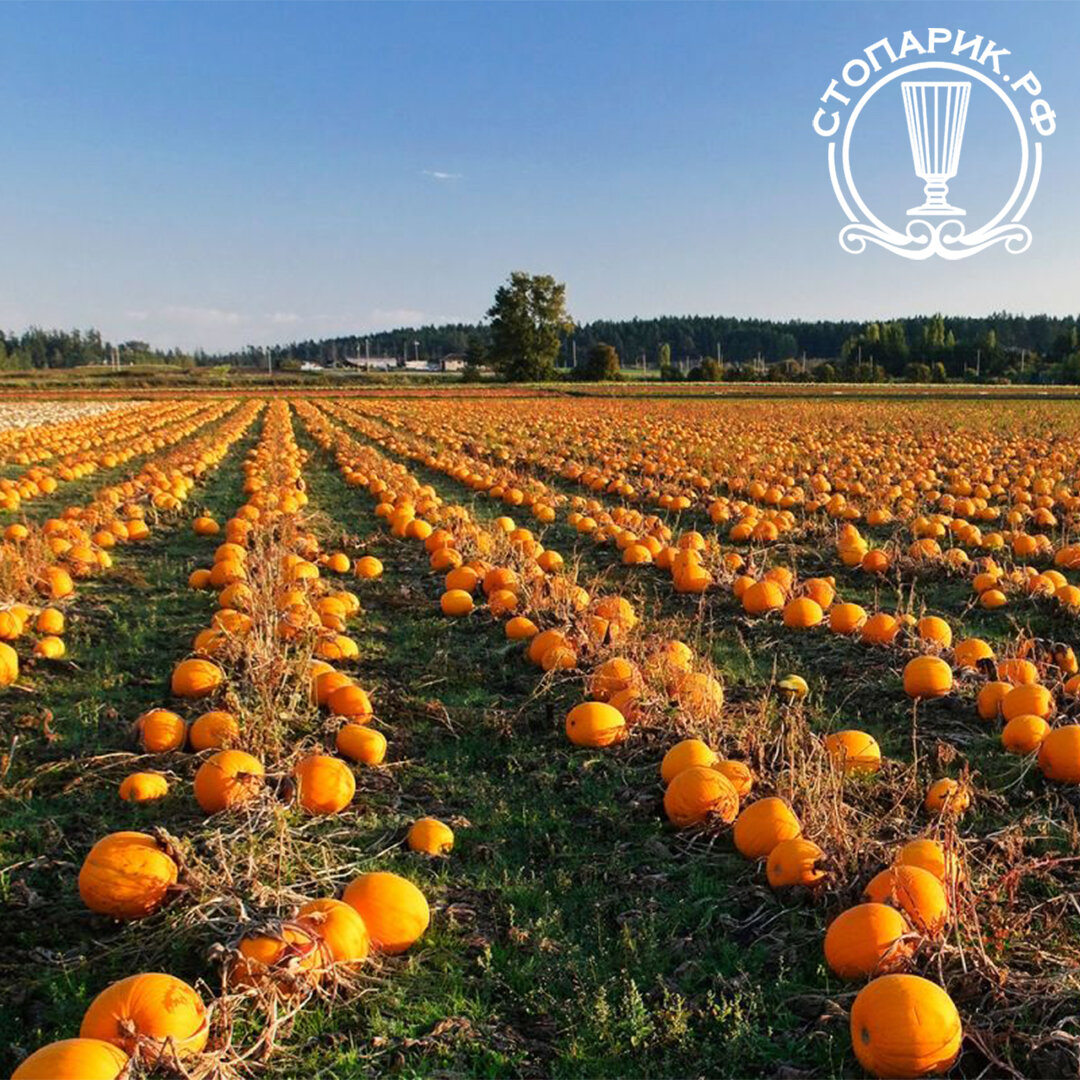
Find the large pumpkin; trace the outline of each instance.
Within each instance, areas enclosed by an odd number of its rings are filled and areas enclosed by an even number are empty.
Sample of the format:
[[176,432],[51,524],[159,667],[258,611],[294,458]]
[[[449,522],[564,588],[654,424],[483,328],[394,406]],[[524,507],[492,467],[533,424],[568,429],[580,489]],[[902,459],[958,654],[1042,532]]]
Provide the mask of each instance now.
[[86,1011],[80,1029],[81,1037],[107,1040],[133,1056],[136,1052],[151,1062],[174,1053],[185,1055],[199,1053],[206,1044],[209,1031],[207,1012],[200,996],[190,985],[171,975],[160,973],[146,973],[130,976],[112,984],[97,996]]
[[892,974],[875,979],[858,993],[852,1007],[850,1021],[851,1038],[856,1057],[868,1072],[879,1078],[909,1078],[943,1074],[952,1066],[959,1054],[963,1036],[961,1020],[954,1004],[946,992],[928,980],[916,975]]
[[405,951],[422,936],[430,922],[430,911],[426,899],[413,882],[390,872],[371,872],[359,876],[345,890],[343,900],[356,910],[363,920],[375,949],[390,954],[397,954]]
[[42,1047],[25,1059],[12,1074],[12,1080],[116,1080],[128,1065],[129,1057],[123,1050],[109,1042],[93,1038],[73,1038],[52,1043]]
[[169,888],[177,882],[178,866],[152,836],[137,832],[118,832],[106,836],[92,847],[81,867],[78,880],[79,893],[86,906],[95,912],[123,920],[141,919],[155,912],[166,899]]

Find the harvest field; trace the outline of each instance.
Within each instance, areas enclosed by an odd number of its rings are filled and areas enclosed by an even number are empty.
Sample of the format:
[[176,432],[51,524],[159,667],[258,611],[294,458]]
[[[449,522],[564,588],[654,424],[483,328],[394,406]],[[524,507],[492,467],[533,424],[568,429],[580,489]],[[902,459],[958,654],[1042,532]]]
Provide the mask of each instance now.
[[1080,405],[1077,401],[691,397],[486,393],[459,387],[453,394],[221,396],[4,403],[0,442],[0,879],[5,947],[0,962],[0,1073],[26,1077],[116,1077],[124,1067],[186,1077],[406,1075],[639,1076],[1068,1076],[1080,1068],[1080,665]]

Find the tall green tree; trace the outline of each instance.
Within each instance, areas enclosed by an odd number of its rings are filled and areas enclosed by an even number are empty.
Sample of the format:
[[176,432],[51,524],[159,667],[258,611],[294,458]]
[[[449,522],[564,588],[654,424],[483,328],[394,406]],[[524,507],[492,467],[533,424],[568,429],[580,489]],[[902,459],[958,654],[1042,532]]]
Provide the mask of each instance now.
[[501,285],[495,295],[494,302],[487,314],[491,321],[491,364],[503,378],[513,381],[541,381],[553,378],[560,349],[560,335],[572,331],[573,323],[566,309],[565,284],[556,282],[551,275],[533,275],[516,270],[511,275],[508,283]]

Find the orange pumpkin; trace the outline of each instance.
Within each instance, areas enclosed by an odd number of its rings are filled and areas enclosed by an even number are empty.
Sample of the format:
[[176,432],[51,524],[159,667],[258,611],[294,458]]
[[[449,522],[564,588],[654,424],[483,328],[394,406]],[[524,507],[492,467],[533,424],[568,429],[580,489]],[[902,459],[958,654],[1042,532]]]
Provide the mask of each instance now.
[[871,1075],[881,1078],[908,1078],[945,1074],[958,1058],[963,1036],[962,1025],[956,1007],[947,993],[935,984],[919,976],[904,974],[889,974],[873,980],[858,993],[852,1006],[850,1022],[852,1044],[858,1061]]
[[112,1043],[132,1055],[138,1054],[150,1063],[174,1053],[184,1056],[200,1053],[208,1040],[209,1027],[206,1009],[199,994],[188,984],[170,974],[147,973],[133,975],[112,984],[97,996],[86,1011],[80,1029],[80,1037],[101,1039]]
[[387,872],[371,872],[359,876],[345,890],[343,900],[357,911],[367,928],[372,945],[377,949],[388,954],[397,954],[405,951],[423,935],[430,923],[430,911],[425,897],[413,883],[398,875]]
[[166,901],[170,887],[178,881],[178,866],[153,836],[137,832],[117,832],[104,837],[93,846],[83,862],[78,879],[79,894],[86,906],[95,912],[125,921],[143,918],[152,914]]
[[844,911],[831,923],[826,933],[824,947],[826,961],[830,969],[841,978],[849,980],[863,979],[892,970],[904,963],[914,950],[914,942],[902,939],[911,930],[900,911],[881,903],[862,903]]

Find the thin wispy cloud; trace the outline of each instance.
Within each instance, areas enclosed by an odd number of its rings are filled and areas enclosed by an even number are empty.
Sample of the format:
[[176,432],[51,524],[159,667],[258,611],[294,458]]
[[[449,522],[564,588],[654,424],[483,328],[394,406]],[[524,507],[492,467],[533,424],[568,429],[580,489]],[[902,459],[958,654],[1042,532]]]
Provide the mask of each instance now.
[[422,174],[437,181],[451,181],[464,178],[461,173],[424,169]]

